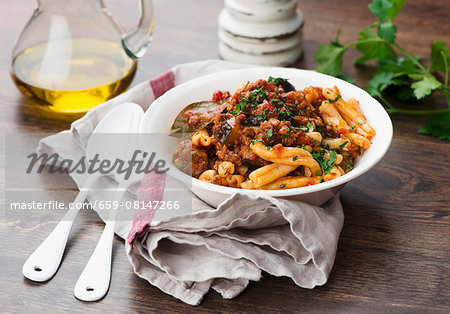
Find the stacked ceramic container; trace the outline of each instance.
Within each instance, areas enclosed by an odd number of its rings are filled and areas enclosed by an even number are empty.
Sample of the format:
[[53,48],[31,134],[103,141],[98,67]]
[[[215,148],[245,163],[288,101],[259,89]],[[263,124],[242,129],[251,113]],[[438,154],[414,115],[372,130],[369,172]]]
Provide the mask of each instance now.
[[219,16],[218,24],[219,28],[219,54],[222,59],[232,61],[265,65],[282,66],[292,65],[302,54],[302,30],[303,20],[301,12],[297,8],[297,0],[225,0],[225,5]]

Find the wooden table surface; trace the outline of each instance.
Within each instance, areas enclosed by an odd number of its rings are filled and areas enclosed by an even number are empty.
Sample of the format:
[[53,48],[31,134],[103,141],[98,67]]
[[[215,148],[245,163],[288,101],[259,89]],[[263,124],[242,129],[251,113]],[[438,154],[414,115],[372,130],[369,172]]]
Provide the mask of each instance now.
[[[224,300],[214,292],[208,293],[199,307],[191,307],[165,294],[134,274],[126,258],[122,239],[116,238],[111,286],[107,296],[97,303],[86,303],[76,300],[73,295],[73,287],[92,251],[103,228],[103,223],[86,211],[76,221],[62,265],[54,278],[46,283],[35,283],[24,278],[21,273],[22,264],[53,228],[57,221],[25,219],[15,220],[8,219],[6,202],[2,202],[2,214],[0,218],[0,237],[3,241],[0,259],[0,311],[60,312],[64,311],[165,312],[197,311],[202,312],[316,312],[320,311],[341,312],[450,312],[450,197],[449,180],[450,144],[416,133],[424,118],[398,115],[392,117],[394,125],[394,138],[389,152],[375,168],[347,185],[342,192],[345,220],[339,243],[335,264],[326,285],[310,290],[300,288],[287,278],[278,278],[266,274],[260,282],[251,283],[245,292],[233,300]],[[133,85],[167,70],[176,64],[205,59],[217,58],[217,16],[223,4],[221,0],[154,0],[156,24],[153,42],[147,54],[142,58]],[[31,14],[36,4],[31,0],[0,1],[0,126],[3,137],[20,132],[56,132],[69,128],[68,122],[39,118],[29,109],[33,102],[20,94],[9,77],[9,59],[14,41]],[[373,22],[373,17],[367,8],[368,1],[334,0],[301,0],[299,6],[305,15],[304,38],[304,55],[295,67],[311,69],[316,66],[313,60],[316,45],[328,42],[334,37],[338,26],[342,29],[341,41],[346,43],[357,38],[357,31]],[[428,59],[430,41],[442,40],[450,44],[450,1],[410,0],[396,19],[399,43],[415,55],[421,55]],[[110,0],[112,11],[126,26],[131,26],[136,15],[135,1]],[[355,68],[350,62],[359,54],[352,50],[345,62],[345,73],[356,77],[356,85],[366,88],[373,69],[365,67]],[[70,188],[65,197],[66,202],[72,201],[77,191],[70,178],[64,176],[59,179]],[[426,103],[412,106],[433,107],[445,107],[443,97],[436,97]],[[40,182],[37,188],[46,189],[45,183]]]

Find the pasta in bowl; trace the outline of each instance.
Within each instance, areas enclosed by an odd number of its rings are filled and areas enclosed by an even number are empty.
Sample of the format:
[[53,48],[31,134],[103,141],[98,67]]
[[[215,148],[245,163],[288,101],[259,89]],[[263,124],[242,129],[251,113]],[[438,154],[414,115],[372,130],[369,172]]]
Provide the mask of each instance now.
[[[292,197],[317,205],[321,204],[338,192],[345,183],[367,171],[381,159],[388,149],[392,136],[392,125],[388,116],[378,102],[360,89],[344,81],[311,71],[268,67],[231,71],[200,78],[178,86],[157,100],[148,110],[142,128],[143,132],[164,132],[171,136],[178,135],[177,142],[162,148],[175,166],[172,172],[174,176],[190,184],[192,191],[209,204],[216,206],[232,194],[237,192],[278,197]],[[185,107],[192,102],[204,109],[197,112],[193,106]],[[179,122],[181,116],[185,129]],[[203,99],[208,101],[198,103]]]
[[[190,107],[181,113],[179,120],[184,120],[187,125],[186,129],[192,131],[182,134],[187,138],[180,145],[173,158],[176,167],[186,173],[206,182],[235,188],[273,190],[295,188],[317,184],[340,177],[353,168],[354,159],[370,147],[370,141],[376,134],[359,107],[359,102],[352,97],[345,102],[336,86],[332,88],[310,87],[298,91],[284,78],[269,77],[268,80],[260,79],[254,82],[246,82],[232,94],[228,91],[216,91],[213,95],[211,110],[207,112]],[[175,123],[174,132],[180,131]]]

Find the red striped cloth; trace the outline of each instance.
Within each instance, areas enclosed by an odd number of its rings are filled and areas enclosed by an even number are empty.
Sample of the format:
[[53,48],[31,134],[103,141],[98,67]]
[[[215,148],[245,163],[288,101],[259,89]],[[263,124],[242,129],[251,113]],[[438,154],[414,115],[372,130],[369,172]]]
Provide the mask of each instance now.
[[[157,203],[163,200],[163,197],[166,179],[166,173],[160,174],[153,172],[151,172],[144,177],[139,190],[138,201],[141,205],[142,202],[146,203],[150,201],[157,201]],[[136,210],[133,216],[133,225],[127,237],[127,240],[130,245],[140,234],[147,232],[156,213],[157,208],[153,208],[150,210]],[[155,99],[156,99],[163,95],[165,92],[174,87],[175,83],[175,75],[172,70],[150,80],[149,83],[152,89]]]

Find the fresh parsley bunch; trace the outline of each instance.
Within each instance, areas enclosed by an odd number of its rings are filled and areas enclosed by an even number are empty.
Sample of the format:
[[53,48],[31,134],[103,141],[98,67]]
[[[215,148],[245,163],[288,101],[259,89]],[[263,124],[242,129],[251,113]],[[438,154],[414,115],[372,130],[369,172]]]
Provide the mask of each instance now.
[[[445,42],[431,42],[431,63],[428,67],[421,63],[420,58],[412,55],[395,42],[397,29],[392,22],[407,0],[373,0],[369,6],[370,10],[379,20],[361,31],[357,41],[344,45],[338,42],[339,32],[336,39],[329,44],[319,45],[314,59],[319,63],[316,71],[350,80],[342,75],[342,56],[349,48],[354,47],[363,54],[353,63],[361,64],[371,60],[376,60],[378,70],[369,82],[368,93],[377,97],[385,104],[387,113],[396,113],[432,115],[418,131],[422,133],[437,136],[441,139],[450,139],[450,109],[437,110],[406,110],[394,107],[382,94],[389,86],[395,86],[394,96],[404,100],[411,99],[422,99],[430,95],[437,90],[441,90],[445,97],[450,108],[450,96],[449,77],[450,55],[449,50],[445,48]],[[443,76],[443,80],[439,80],[438,76]]]

